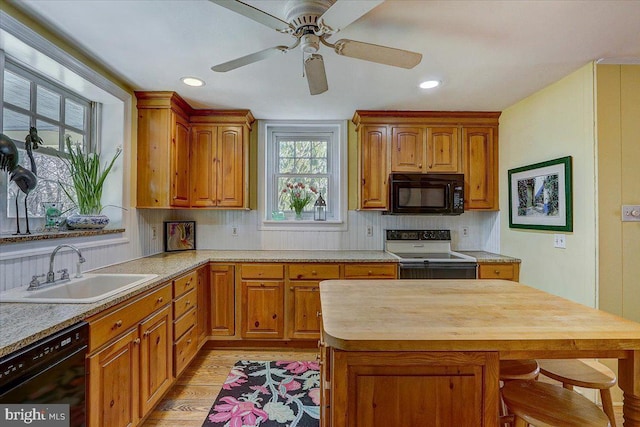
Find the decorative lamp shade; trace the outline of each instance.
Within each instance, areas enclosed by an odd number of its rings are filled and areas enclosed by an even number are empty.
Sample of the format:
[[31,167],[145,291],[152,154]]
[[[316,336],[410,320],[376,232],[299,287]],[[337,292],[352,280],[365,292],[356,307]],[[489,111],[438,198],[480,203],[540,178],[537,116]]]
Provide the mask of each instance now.
[[319,193],[319,195],[317,199],[314,204],[314,220],[317,221],[325,221],[326,219],[326,202],[323,198],[321,193]]

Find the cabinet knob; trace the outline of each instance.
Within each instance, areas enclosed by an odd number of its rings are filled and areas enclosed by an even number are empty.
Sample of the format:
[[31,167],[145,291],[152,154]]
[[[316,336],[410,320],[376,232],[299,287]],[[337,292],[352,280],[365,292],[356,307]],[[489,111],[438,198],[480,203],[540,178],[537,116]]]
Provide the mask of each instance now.
[[135,345],[139,345],[141,341],[140,338],[137,338],[133,340],[133,342]]
[[114,329],[120,328],[123,324],[123,321],[121,320],[117,320],[119,321],[116,321],[114,325]]
[[144,337],[146,337],[150,335],[151,333],[151,331],[150,330],[146,330],[143,334]]
[[294,291],[295,290],[294,287],[290,287],[289,289],[290,291]]
[[314,270],[310,273],[315,276],[316,274],[317,276],[317,272]]
[[368,272],[368,275],[372,275],[373,273],[370,269]]
[[186,341],[188,345],[189,344],[192,342],[192,339],[189,339]]
[[162,303],[163,301],[163,297],[159,297],[157,300],[158,303]]
[[317,310],[316,315],[318,318],[322,316],[322,314],[319,310],[318,312]]
[[190,300],[187,300],[185,304],[188,306],[192,303],[191,302]]
[[499,270],[495,270],[494,272],[497,276],[498,274],[499,276],[500,272]]

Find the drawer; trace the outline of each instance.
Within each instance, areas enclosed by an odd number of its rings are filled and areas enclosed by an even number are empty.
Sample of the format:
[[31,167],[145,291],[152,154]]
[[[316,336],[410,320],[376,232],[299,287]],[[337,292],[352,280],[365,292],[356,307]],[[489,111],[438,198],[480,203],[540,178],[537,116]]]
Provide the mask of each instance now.
[[284,266],[281,264],[241,264],[241,279],[280,279],[284,278]]
[[192,327],[178,340],[176,342],[174,346],[174,373],[176,377],[180,375],[195,355],[197,351],[197,344],[198,342],[196,334],[196,328]]
[[197,311],[196,307],[191,307],[184,315],[174,321],[174,339],[177,340],[189,329],[197,324]]
[[393,263],[387,263],[383,264],[345,264],[345,279],[364,279],[368,278],[375,279],[387,279],[385,278],[394,279],[397,277],[397,264]]
[[197,271],[192,272],[173,280],[173,297],[176,298],[181,295],[195,288],[197,281]]
[[515,264],[511,263],[486,263],[484,264],[479,264],[478,270],[478,274],[479,278],[484,279],[497,279],[514,280],[515,276]]
[[306,263],[304,264],[295,264],[289,265],[289,280],[304,280],[327,279],[340,279],[340,264],[324,264]]
[[174,318],[177,319],[185,313],[191,308],[197,306],[197,294],[195,289],[193,289],[180,297],[174,300]]
[[168,284],[156,290],[133,301],[104,315],[99,314],[93,318],[96,320],[89,319],[90,342],[88,351],[90,352],[96,349],[115,338],[129,329],[137,325],[140,321],[159,308],[168,304],[171,300],[171,286]]

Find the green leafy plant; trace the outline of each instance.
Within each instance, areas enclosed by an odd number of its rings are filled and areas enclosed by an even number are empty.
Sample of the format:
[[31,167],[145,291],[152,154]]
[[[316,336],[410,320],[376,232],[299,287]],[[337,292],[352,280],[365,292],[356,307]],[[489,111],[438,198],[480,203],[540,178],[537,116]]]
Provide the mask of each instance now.
[[84,153],[80,146],[73,147],[70,136],[66,134],[65,139],[68,155],[68,157],[60,157],[66,165],[72,180],[72,184],[68,184],[60,181],[58,181],[66,195],[77,207],[81,215],[92,215],[99,214],[103,208],[101,201],[104,182],[115,162],[123,150],[119,147],[112,159],[101,170],[101,160],[100,153]]

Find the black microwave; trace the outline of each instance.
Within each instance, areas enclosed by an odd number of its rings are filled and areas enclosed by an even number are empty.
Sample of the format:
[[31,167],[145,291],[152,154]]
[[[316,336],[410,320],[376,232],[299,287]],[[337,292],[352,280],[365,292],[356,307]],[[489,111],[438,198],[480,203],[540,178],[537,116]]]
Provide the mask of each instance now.
[[464,174],[431,174],[409,173],[391,173],[390,178],[389,214],[424,214],[457,215],[464,213]]

